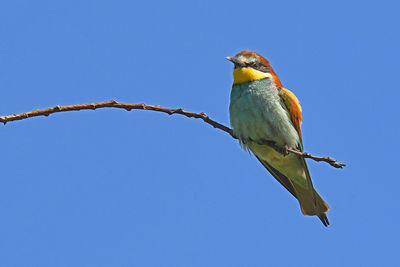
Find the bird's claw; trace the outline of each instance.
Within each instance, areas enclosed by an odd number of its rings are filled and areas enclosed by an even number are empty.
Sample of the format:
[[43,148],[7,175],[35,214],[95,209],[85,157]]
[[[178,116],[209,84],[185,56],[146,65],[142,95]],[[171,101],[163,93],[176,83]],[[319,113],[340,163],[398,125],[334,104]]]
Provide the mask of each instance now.
[[282,146],[280,149],[280,153],[284,156],[290,155],[289,154],[289,147],[286,145]]

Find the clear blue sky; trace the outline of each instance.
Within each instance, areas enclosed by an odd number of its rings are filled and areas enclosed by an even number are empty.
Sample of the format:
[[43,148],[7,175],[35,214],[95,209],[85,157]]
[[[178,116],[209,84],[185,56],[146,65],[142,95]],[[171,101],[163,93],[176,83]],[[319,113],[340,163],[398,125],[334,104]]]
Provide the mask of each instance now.
[[329,155],[349,164],[342,171],[325,164],[308,161],[315,186],[331,206],[329,228],[324,228],[317,218],[302,216],[297,203],[252,156],[242,150],[234,139],[198,120],[147,111],[127,111],[111,109],[63,113],[20,121],[1,126],[0,242],[1,266],[393,266],[398,263],[399,215],[399,95],[399,3],[384,1],[219,1],[30,1],[3,1],[0,11],[0,74],[1,96],[0,114],[5,115],[54,106],[103,101],[114,99],[122,102],[155,104],[206,113],[219,122],[229,125],[228,108],[232,77],[232,65],[224,59],[243,49],[255,50],[270,60],[283,84],[299,97],[304,111],[303,135],[305,150],[317,155]]

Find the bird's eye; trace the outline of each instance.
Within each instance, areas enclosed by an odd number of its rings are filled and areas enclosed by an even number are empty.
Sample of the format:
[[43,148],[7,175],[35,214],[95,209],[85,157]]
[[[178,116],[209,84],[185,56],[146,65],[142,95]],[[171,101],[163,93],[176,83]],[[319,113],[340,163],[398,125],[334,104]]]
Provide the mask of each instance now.
[[253,68],[258,66],[259,65],[255,62],[250,62],[249,61],[248,66],[253,67]]

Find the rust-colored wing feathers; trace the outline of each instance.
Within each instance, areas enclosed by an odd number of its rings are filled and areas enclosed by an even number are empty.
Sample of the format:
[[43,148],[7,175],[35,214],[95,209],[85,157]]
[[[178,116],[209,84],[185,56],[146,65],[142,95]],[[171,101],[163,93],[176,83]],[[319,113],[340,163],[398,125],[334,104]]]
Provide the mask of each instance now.
[[300,137],[300,140],[302,140],[301,129],[300,125],[302,121],[302,110],[299,101],[295,95],[290,91],[289,90],[282,87],[280,89],[280,96],[282,101],[286,107],[290,114],[291,120]]

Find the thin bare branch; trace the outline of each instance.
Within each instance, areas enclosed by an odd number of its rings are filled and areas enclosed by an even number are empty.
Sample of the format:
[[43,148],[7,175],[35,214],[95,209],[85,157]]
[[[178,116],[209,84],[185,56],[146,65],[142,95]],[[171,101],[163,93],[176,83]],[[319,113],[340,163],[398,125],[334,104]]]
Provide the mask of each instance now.
[[[4,123],[4,125],[8,122],[26,119],[28,118],[40,116],[48,116],[54,113],[69,111],[90,110],[95,110],[101,108],[118,108],[130,111],[134,109],[139,110],[149,110],[166,113],[170,115],[177,114],[183,115],[190,118],[196,118],[200,119],[214,127],[228,133],[233,139],[238,139],[233,133],[232,129],[209,118],[204,112],[198,113],[186,111],[181,108],[174,109],[166,108],[156,105],[147,105],[143,103],[139,104],[120,103],[114,100],[110,100],[112,101],[63,106],[56,106],[51,108],[35,110],[23,113],[4,116],[0,116],[0,123]],[[323,161],[328,163],[335,168],[341,168],[347,165],[346,164],[338,162],[334,159],[330,157],[322,157],[314,156],[306,152],[302,152],[292,148],[280,147],[273,142],[269,141],[263,141],[262,143],[270,146],[279,152],[285,155],[292,153],[306,158],[310,158],[316,161]]]
[[346,164],[338,161],[331,157],[323,157],[315,156],[309,153],[300,151],[296,149],[287,147],[287,146],[282,147],[278,146],[275,142],[266,140],[261,141],[263,142],[259,142],[257,143],[267,145],[273,148],[278,152],[284,155],[289,155],[287,154],[292,153],[301,156],[301,157],[313,159],[313,160],[318,162],[322,161],[327,163],[336,168],[342,168],[346,166]]
[[313,159],[313,160],[318,162],[323,161],[327,163],[336,168],[342,168],[346,166],[346,164],[341,162],[339,162],[335,159],[331,157],[322,157],[311,155],[311,154],[306,152],[302,152],[292,148],[288,148],[289,153],[293,153],[303,157]]

